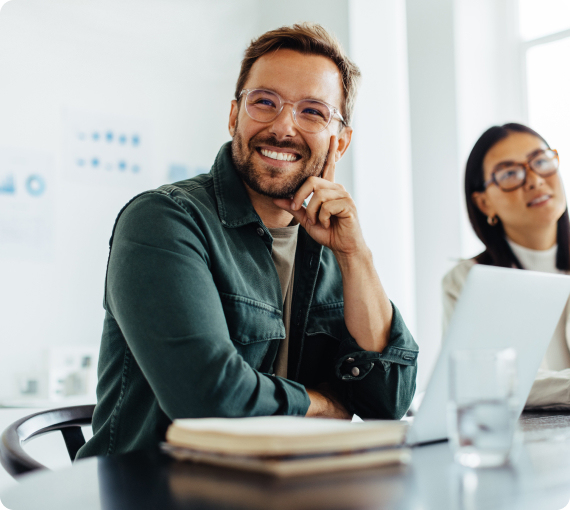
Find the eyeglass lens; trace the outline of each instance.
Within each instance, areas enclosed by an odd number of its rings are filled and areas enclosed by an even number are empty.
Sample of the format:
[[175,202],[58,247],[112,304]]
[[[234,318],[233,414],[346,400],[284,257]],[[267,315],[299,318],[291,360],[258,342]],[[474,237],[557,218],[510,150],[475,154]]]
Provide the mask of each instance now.
[[[302,129],[309,132],[319,132],[325,129],[331,121],[331,112],[328,106],[318,101],[312,100],[302,100],[297,105],[294,119],[298,126]],[[275,119],[281,111],[282,104],[280,99],[277,95],[265,90],[252,90],[247,94],[245,104],[247,113],[255,120],[262,122],[269,122]]]
[[[512,164],[495,171],[494,177],[500,188],[506,191],[512,190],[520,187],[525,180],[527,170],[524,165],[516,164]],[[537,174],[543,177],[547,177],[557,172],[559,165],[559,161],[555,152],[551,150],[547,150],[538,154],[532,159],[528,163],[531,169]]]

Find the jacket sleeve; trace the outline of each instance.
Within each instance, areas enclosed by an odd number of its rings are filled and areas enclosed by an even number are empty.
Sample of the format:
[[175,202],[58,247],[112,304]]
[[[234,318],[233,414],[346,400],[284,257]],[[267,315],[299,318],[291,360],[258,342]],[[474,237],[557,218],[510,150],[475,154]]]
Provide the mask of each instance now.
[[208,242],[192,216],[175,198],[165,193],[151,192],[136,198],[120,215],[113,236],[106,283],[106,306],[117,322],[135,359],[157,398],[160,406],[170,419],[189,417],[237,417],[280,414],[305,415],[310,403],[306,390],[298,383],[260,373],[243,360],[231,341],[219,294],[209,268]]
[[348,410],[364,419],[400,419],[408,410],[416,389],[418,347],[396,307],[393,305],[393,315],[388,346],[380,353],[363,350],[351,336],[341,342],[335,364],[335,379],[334,386]]

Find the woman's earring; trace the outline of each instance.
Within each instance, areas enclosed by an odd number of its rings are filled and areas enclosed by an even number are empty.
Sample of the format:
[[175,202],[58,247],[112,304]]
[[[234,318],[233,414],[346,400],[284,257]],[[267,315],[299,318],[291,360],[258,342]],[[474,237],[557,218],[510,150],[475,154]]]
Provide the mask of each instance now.
[[487,218],[487,222],[490,226],[494,226],[497,225],[498,221],[498,217],[496,216],[488,216]]

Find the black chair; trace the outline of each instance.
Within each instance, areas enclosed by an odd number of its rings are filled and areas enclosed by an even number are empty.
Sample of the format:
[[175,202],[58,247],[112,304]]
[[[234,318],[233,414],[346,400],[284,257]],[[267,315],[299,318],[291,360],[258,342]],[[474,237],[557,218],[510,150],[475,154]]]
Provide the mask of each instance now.
[[63,436],[71,461],[74,461],[78,450],[86,443],[81,427],[92,424],[92,417],[95,405],[84,405],[50,410],[33,414],[25,417],[12,424],[3,432],[0,442],[0,463],[12,477],[16,478],[20,475],[34,471],[48,468],[31,458],[22,448],[22,444],[35,437],[53,431],[60,430]]

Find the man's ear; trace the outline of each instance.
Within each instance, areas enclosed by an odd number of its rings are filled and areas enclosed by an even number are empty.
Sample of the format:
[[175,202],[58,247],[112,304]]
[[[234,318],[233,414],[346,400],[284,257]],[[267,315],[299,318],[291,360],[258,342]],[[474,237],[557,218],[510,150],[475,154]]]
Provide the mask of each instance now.
[[237,125],[238,111],[238,105],[236,100],[232,100],[231,103],[231,108],[229,118],[229,122],[228,126],[229,132],[232,137],[233,138],[235,134],[235,130]]
[[496,215],[495,211],[489,203],[485,192],[473,192],[471,196],[472,201],[481,212],[488,217],[492,217]]
[[341,159],[348,148],[351,142],[352,134],[353,131],[351,127],[345,126],[338,135],[338,146],[336,152],[335,158],[335,162],[337,162]]

